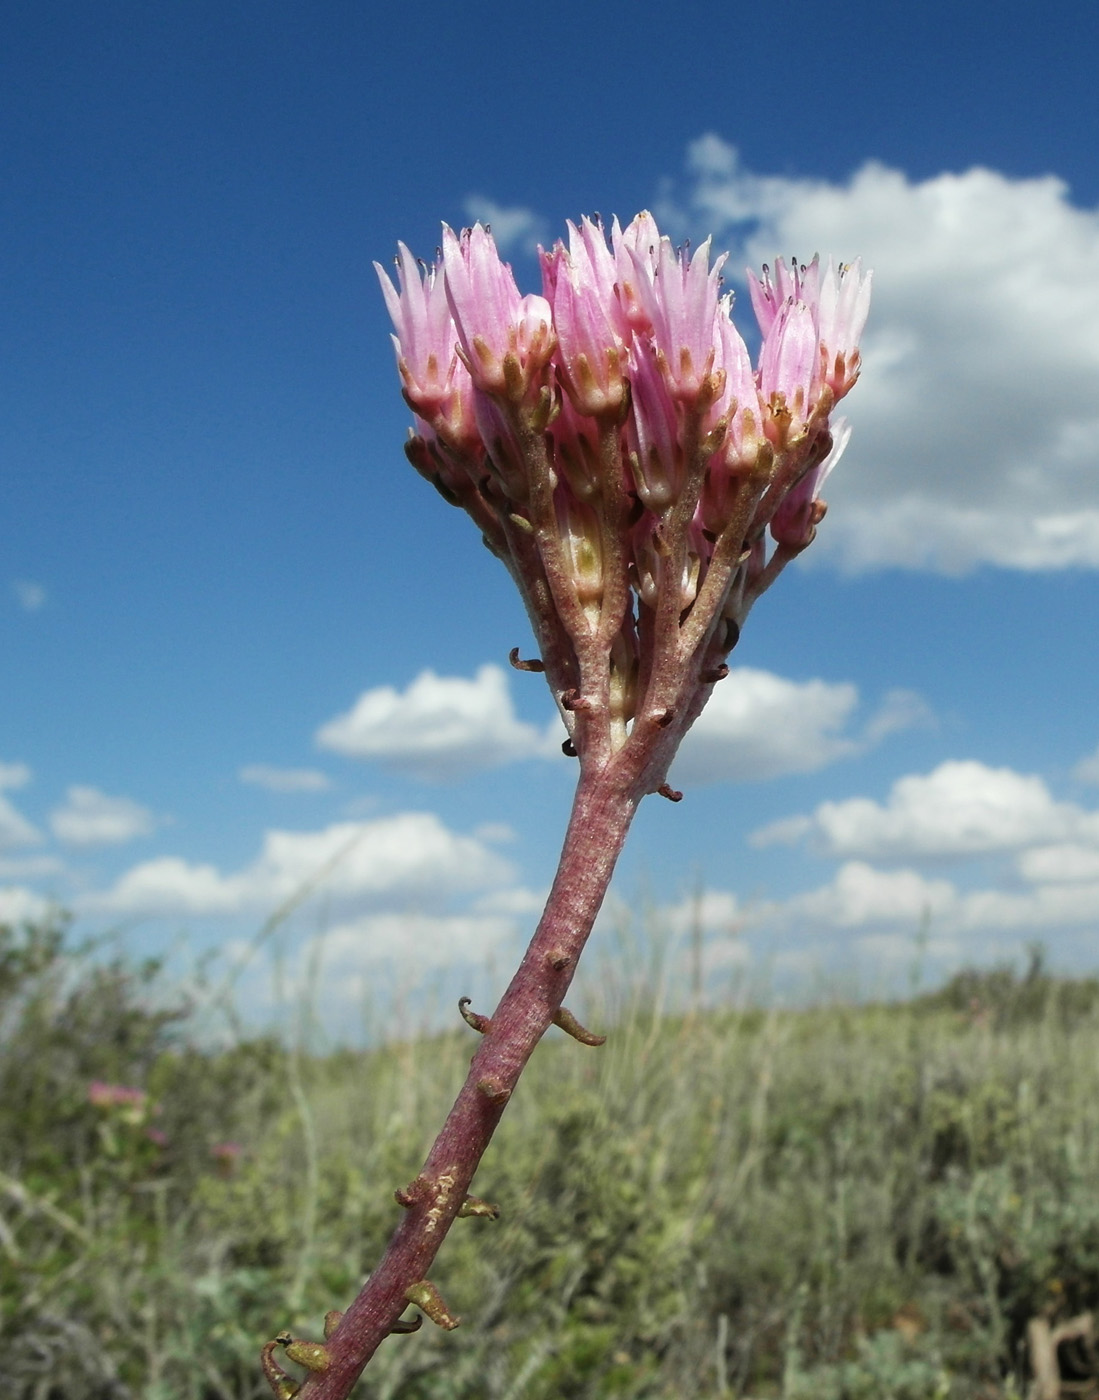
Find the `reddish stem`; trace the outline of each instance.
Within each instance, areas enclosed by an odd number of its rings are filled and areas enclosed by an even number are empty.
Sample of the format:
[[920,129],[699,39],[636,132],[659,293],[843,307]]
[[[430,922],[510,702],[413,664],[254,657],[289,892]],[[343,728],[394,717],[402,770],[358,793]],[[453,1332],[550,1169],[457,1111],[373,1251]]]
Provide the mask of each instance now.
[[639,801],[640,779],[634,764],[611,762],[599,768],[582,769],[556,877],[544,912],[522,962],[495,1013],[470,1067],[469,1075],[416,1180],[407,1188],[412,1202],[379,1263],[328,1342],[329,1365],[323,1373],[311,1373],[299,1392],[300,1400],[345,1400],[370,1358],[407,1306],[406,1289],[424,1279],[467,1193],[478,1166],[525,1065],[561,1005],[603,899]]

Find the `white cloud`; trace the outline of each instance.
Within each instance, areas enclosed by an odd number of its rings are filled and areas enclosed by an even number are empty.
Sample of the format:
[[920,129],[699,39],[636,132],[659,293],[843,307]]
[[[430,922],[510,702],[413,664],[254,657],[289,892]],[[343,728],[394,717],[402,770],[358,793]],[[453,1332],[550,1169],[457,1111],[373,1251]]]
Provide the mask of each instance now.
[[502,255],[515,250],[533,254],[540,243],[547,242],[545,221],[535,211],[523,206],[502,206],[480,195],[471,195],[464,200],[464,212],[470,220],[481,223],[491,228],[495,244]]
[[64,864],[56,855],[36,854],[13,858],[0,858],[0,879],[35,879],[63,874],[65,868]]
[[844,864],[830,883],[818,889],[791,899],[782,907],[783,921],[823,925],[833,928],[860,928],[868,925],[915,930],[928,915],[935,917],[954,912],[959,897],[953,884],[943,879],[929,879],[912,870],[880,871],[864,862],[852,861]]
[[331,780],[324,772],[314,769],[292,768],[285,769],[263,764],[252,764],[238,769],[238,777],[242,783],[258,786],[277,793],[309,792],[325,791],[331,787]]
[[481,914],[435,915],[420,913],[391,912],[364,916],[327,930],[315,940],[328,973],[338,972],[340,983],[355,978],[363,967],[381,963],[388,967],[403,964],[419,973],[443,966],[466,962],[480,962],[489,951],[515,937],[515,922],[506,916]]
[[716,686],[704,711],[687,735],[672,769],[672,781],[686,785],[724,780],[762,780],[786,774],[812,772],[838,760],[861,752],[897,730],[928,722],[929,712],[923,701],[910,692],[892,691],[858,737],[846,731],[858,705],[858,690],[853,684],[828,682],[818,679],[799,683],[762,670],[737,667]]
[[472,907],[478,913],[506,915],[526,918],[531,915],[540,916],[548,898],[548,889],[536,891],[520,886],[491,891],[475,900]]
[[917,932],[925,928],[933,940],[962,940],[974,957],[975,940],[983,939],[986,948],[1004,950],[1002,934],[1043,935],[1099,925],[1099,880],[1043,884],[1025,890],[985,888],[962,892],[951,880],[928,877],[912,869],[880,870],[863,861],[845,862],[828,883],[808,892],[745,911],[754,932],[794,934],[800,943],[813,944],[838,930],[856,938],[856,946],[862,946],[868,937],[893,936],[908,940],[914,950]]
[[1099,814],[1088,813],[1071,803],[1055,802],[1043,780],[1004,768],[993,769],[973,760],[945,762],[928,775],[906,775],[894,783],[886,805],[863,797],[822,803],[811,816],[794,816],[758,830],[751,839],[756,846],[793,842],[808,837],[818,849],[831,856],[887,860],[956,857],[1014,850],[1027,845],[1082,834],[1099,833]]
[[48,901],[30,889],[18,886],[0,888],[0,924],[9,926],[40,921],[47,915],[52,907]]
[[156,824],[152,812],[127,797],[109,796],[92,787],[75,785],[68,788],[64,805],[54,810],[50,817],[50,826],[57,839],[68,844],[86,846],[121,844],[151,832]]
[[849,403],[855,437],[840,469],[828,483],[833,508],[807,561],[832,557],[850,571],[896,566],[961,574],[984,562],[1024,570],[1099,566],[1099,210],[1073,206],[1066,185],[1055,177],[1013,179],[982,167],[913,182],[902,172],[869,162],[842,185],[818,179],[755,176],[741,165],[735,149],[711,134],[690,146],[688,211],[669,205],[662,214],[732,239],[753,267],[781,253],[859,255],[875,272],[874,301],[864,347],[864,375]]
[[9,764],[0,762],[0,790],[21,787],[27,784],[32,776],[30,768],[26,764],[20,763]]
[[28,580],[17,580],[12,585],[12,591],[19,606],[26,612],[35,612],[40,610],[45,604],[47,600],[47,591],[41,584]]
[[688,895],[675,904],[666,906],[660,911],[661,919],[666,921],[670,931],[679,938],[689,936],[697,929],[704,933],[735,934],[742,924],[744,912],[735,894],[724,890],[704,889],[696,894]]
[[211,864],[193,864],[176,857],[161,857],[139,864],[124,874],[109,891],[86,897],[84,907],[90,911],[138,914],[221,915],[268,910],[319,889],[331,906],[346,910],[411,903],[432,908],[454,895],[508,883],[513,867],[480,841],[451,832],[431,813],[405,813],[375,821],[338,823],[315,832],[268,831],[258,860],[242,870],[226,876]]
[[1071,842],[1035,847],[1020,853],[1017,863],[1020,874],[1029,881],[1037,883],[1099,882],[1099,844],[1089,846]]
[[559,723],[553,722],[554,737],[517,718],[510,696],[507,676],[500,667],[488,664],[481,667],[472,680],[459,677],[440,677],[430,670],[423,671],[403,693],[387,685],[363,692],[350,711],[329,721],[318,730],[315,741],[322,747],[351,757],[376,760],[386,766],[426,780],[449,780],[519,758],[560,756]]

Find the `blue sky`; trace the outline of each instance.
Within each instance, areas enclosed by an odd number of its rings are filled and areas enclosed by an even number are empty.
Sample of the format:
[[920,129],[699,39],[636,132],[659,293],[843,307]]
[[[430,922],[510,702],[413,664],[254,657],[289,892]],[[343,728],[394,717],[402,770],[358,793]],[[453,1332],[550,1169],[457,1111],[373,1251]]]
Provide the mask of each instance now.
[[[0,76],[4,297],[0,605],[0,916],[31,916],[52,901],[136,951],[238,952],[285,900],[297,906],[278,932],[290,977],[314,955],[333,1019],[426,978],[442,991],[498,987],[551,877],[574,774],[557,750],[553,705],[539,678],[507,673],[506,653],[530,632],[507,578],[468,525],[411,472],[384,307],[371,266],[404,242],[430,256],[440,225],[488,217],[525,290],[539,286],[533,250],[585,211],[628,217],[647,206],[677,238],[715,235],[736,268],[784,253],[865,256],[876,276],[863,379],[847,403],[855,438],[828,491],[832,509],[812,550],[755,610],[725,682],[674,773],[688,800],[642,808],[615,894],[681,932],[697,889],[712,969],[785,985],[853,972],[865,988],[904,980],[922,927],[928,975],[1009,956],[1041,938],[1058,966],[1093,970],[1099,962],[1099,149],[1094,78],[1099,10],[1068,4],[1037,28],[1029,6],[596,6],[593,14],[489,3],[399,9],[358,4],[47,4],[10,6]],[[274,994],[265,953],[240,975],[258,1015]]]

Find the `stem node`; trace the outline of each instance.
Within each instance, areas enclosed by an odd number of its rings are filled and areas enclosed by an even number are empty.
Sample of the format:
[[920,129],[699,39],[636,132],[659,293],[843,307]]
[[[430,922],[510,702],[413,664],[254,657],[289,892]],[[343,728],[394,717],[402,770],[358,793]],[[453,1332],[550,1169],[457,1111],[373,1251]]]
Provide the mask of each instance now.
[[418,1176],[407,1187],[397,1188],[394,1192],[394,1197],[397,1203],[404,1209],[412,1209],[424,1200],[424,1182],[422,1176]]
[[492,1105],[503,1105],[510,1097],[511,1091],[497,1075],[486,1075],[477,1081],[477,1089]]

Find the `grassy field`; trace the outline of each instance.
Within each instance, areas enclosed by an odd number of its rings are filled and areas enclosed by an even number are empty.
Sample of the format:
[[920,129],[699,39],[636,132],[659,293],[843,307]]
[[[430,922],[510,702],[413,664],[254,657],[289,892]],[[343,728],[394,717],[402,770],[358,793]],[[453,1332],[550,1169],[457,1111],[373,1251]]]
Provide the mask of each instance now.
[[[788,1400],[999,1400],[1027,1395],[1026,1323],[1036,1316],[1058,1321],[1099,1306],[1099,983],[1057,983],[1035,965],[1029,975],[973,974],[906,1005],[659,1014],[643,996],[617,998],[608,1045],[596,1051],[559,1038],[540,1047],[474,1186],[502,1209],[500,1221],[458,1221],[432,1276],[463,1327],[390,1339],[359,1389],[375,1400],[549,1400],[612,1397],[784,1397]],[[0,1394],[18,1400],[258,1400],[257,1348],[280,1328],[319,1337],[323,1312],[348,1302],[398,1217],[391,1191],[412,1177],[468,1063],[474,1034],[464,1028],[367,1052],[313,1055],[261,1038],[209,1055],[189,1045],[189,1019],[152,998],[157,969],[69,956],[58,930],[0,930]],[[1087,1396],[1088,1354],[1066,1346],[1061,1362]]]

